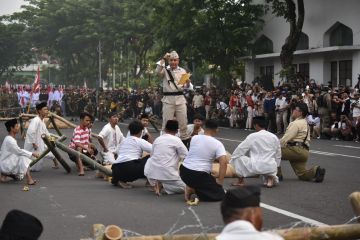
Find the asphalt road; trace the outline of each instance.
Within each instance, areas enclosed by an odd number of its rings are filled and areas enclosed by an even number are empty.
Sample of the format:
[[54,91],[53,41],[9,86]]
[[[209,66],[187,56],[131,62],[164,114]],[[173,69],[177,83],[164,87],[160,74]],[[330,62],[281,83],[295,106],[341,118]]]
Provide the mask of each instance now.
[[[44,231],[41,239],[77,239],[89,237],[91,228],[93,223],[115,224],[125,229],[128,235],[144,234],[149,235],[171,233],[175,234],[209,232],[220,232],[223,226],[219,210],[219,203],[210,203],[202,202],[197,206],[189,208],[183,201],[183,195],[177,195],[157,197],[144,187],[145,180],[135,181],[133,189],[127,190],[117,188],[102,180],[94,178],[95,172],[91,171],[86,173],[85,177],[77,177],[75,166],[64,153],[65,158],[72,167],[73,172],[67,175],[63,169],[55,170],[51,168],[52,163],[48,161],[42,171],[33,173],[33,177],[38,180],[38,185],[30,187],[30,191],[26,192],[22,191],[24,185],[20,182],[13,182],[0,185],[0,222],[4,218],[7,212],[12,209],[21,209],[38,217],[44,225]],[[287,228],[292,226],[329,225],[346,223],[354,217],[348,198],[349,193],[360,190],[360,144],[352,142],[317,140],[312,140],[309,165],[320,165],[327,169],[324,183],[301,182],[297,179],[288,162],[282,161],[284,180],[278,187],[270,189],[263,188],[261,197],[264,208],[264,229]],[[221,128],[218,136],[229,152],[233,151],[236,147],[250,132],[242,130]],[[96,122],[92,131],[99,132],[104,123]],[[6,133],[4,125],[0,124],[1,143]],[[245,180],[250,184],[258,184],[261,180],[254,178]],[[72,129],[65,129],[61,131],[70,138],[72,133]],[[127,132],[126,124],[121,123],[120,126],[125,136]],[[226,179],[225,188],[229,188],[233,179]],[[19,145],[23,147],[23,140],[18,138]],[[154,136],[159,135],[153,131]]]

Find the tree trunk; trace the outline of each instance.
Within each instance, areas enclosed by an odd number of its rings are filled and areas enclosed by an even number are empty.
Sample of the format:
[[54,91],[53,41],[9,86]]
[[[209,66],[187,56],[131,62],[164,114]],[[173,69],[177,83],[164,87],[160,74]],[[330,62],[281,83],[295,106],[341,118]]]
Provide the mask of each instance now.
[[296,14],[296,6],[293,0],[286,0],[286,2],[290,27],[290,33],[286,39],[281,51],[280,56],[282,67],[283,74],[287,79],[289,81],[293,80],[295,73],[293,67],[292,69],[293,55],[294,51],[295,51],[301,35],[303,25],[305,13],[303,0],[297,0],[298,14]]

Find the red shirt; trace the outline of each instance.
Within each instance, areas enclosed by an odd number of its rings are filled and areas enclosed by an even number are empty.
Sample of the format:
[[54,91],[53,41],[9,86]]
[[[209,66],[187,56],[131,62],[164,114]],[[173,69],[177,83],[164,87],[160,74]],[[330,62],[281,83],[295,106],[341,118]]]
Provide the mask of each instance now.
[[90,130],[87,128],[82,128],[79,126],[77,126],[74,130],[70,145],[69,146],[70,148],[75,149],[76,149],[76,147],[75,143],[79,143],[85,146],[86,147],[88,147],[90,143]]

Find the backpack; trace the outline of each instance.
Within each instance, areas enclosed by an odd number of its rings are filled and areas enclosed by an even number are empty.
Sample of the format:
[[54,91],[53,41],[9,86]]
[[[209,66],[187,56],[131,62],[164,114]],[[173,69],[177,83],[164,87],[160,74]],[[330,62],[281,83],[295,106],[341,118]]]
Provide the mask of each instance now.
[[319,96],[318,97],[316,101],[318,106],[318,107],[322,107],[326,108],[327,106],[327,104],[325,98],[325,94],[327,93],[323,94]]

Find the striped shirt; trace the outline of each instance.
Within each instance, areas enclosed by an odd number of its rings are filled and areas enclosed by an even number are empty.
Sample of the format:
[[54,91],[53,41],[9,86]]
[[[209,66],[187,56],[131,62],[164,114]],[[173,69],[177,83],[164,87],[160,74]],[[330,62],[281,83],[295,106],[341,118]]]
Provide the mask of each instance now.
[[86,147],[88,147],[90,143],[90,130],[87,128],[82,128],[79,126],[77,126],[74,130],[70,145],[69,146],[70,148],[75,149],[76,149],[76,147],[75,143],[79,143],[85,146]]

